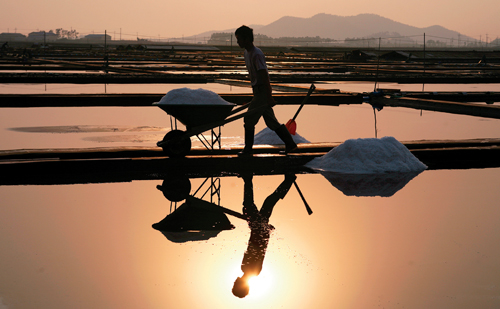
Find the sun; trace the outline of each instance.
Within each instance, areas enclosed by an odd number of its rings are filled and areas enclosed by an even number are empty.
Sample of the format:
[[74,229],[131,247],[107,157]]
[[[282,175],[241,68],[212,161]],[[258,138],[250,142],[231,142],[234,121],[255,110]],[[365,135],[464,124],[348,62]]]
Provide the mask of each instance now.
[[264,269],[259,276],[255,276],[250,278],[248,282],[250,289],[248,297],[255,298],[259,298],[271,292],[274,288],[274,277],[271,272]]

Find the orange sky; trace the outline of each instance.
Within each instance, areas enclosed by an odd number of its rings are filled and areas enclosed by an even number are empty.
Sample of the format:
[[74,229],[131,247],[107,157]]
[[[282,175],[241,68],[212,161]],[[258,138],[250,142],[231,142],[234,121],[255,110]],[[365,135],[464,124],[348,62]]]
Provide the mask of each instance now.
[[196,35],[206,31],[231,29],[243,24],[269,24],[283,16],[291,16],[307,18],[319,13],[348,16],[364,13],[374,13],[393,20],[418,27],[439,25],[477,39],[492,41],[500,36],[500,7],[497,0],[474,1],[470,0],[409,0],[405,1],[387,0],[374,1],[364,0],[339,1],[325,0],[312,0],[300,2],[291,2],[287,0],[277,0],[273,1],[255,0],[251,3],[237,0],[215,0],[207,1],[195,0],[171,1],[145,0],[141,1],[123,0],[89,0],[85,1],[33,0],[1,0],[0,5],[0,32],[18,32],[26,34],[37,29],[46,31],[57,28],[76,29],[80,34],[103,33],[105,29],[115,39],[119,39],[120,31],[123,39],[135,39],[135,36],[165,39],[169,38]]

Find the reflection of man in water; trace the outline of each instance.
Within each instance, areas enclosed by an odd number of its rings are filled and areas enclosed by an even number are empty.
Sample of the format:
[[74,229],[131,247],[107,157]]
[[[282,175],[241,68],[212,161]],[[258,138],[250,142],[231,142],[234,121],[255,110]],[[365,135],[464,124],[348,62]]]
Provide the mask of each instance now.
[[242,175],[244,182],[244,190],[243,213],[246,216],[251,232],[249,243],[242,262],[241,268],[244,273],[242,277],[238,277],[235,282],[232,291],[235,296],[242,298],[248,295],[249,291],[248,281],[251,277],[258,276],[262,269],[263,262],[268,244],[271,230],[274,229],[268,222],[275,205],[280,199],[283,199],[296,179],[296,176],[292,174],[285,175],[285,179],[272,194],[267,197],[259,211],[254,203],[253,194],[253,184],[252,182],[253,174]]

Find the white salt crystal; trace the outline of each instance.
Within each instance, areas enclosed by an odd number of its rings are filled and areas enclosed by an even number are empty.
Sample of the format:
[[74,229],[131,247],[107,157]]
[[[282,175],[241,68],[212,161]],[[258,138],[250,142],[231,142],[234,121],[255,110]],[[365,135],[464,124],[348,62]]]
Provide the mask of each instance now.
[[[267,127],[265,128],[255,135],[254,140],[254,144],[276,145],[280,145],[285,143],[280,139],[276,133]],[[296,144],[300,143],[310,143],[309,141],[301,136],[297,133],[295,135],[291,135]]]
[[189,104],[212,105],[233,105],[233,103],[228,102],[223,99],[216,93],[212,91],[200,88],[199,89],[179,88],[170,91],[159,101],[158,105],[165,104],[180,105]]
[[402,144],[393,137],[384,137],[380,139],[373,138],[363,139],[349,139],[323,156],[312,160],[306,166],[317,170],[341,173],[364,174],[368,174],[392,172],[421,172],[428,167],[421,162]]

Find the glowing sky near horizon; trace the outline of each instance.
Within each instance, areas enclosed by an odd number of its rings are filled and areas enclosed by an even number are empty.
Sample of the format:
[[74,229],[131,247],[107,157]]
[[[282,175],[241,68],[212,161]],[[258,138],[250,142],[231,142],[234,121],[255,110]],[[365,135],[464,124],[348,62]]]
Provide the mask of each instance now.
[[474,1],[470,0],[409,0],[405,1],[387,0],[372,1],[368,0],[335,1],[329,0],[315,0],[291,2],[287,0],[264,1],[214,0],[209,1],[195,0],[171,1],[145,0],[141,1],[123,0],[89,0],[85,1],[35,0],[0,0],[0,32],[17,32],[25,34],[38,30],[48,31],[55,28],[75,29],[82,35],[93,33],[104,33],[104,29],[116,40],[121,32],[123,39],[135,39],[136,36],[163,39],[175,37],[190,36],[213,30],[225,30],[235,28],[242,24],[252,25],[267,25],[284,16],[290,16],[306,18],[322,13],[343,16],[350,16],[365,13],[373,13],[406,24],[417,27],[425,27],[439,25],[474,38],[491,41],[500,36],[500,6],[497,0]]

